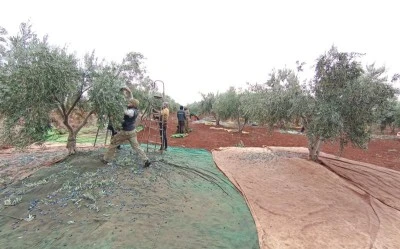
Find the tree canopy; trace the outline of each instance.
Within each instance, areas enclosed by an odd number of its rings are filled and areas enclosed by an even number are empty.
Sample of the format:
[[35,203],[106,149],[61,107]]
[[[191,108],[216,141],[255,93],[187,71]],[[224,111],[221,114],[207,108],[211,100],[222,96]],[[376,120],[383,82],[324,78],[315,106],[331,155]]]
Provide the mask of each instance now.
[[315,66],[315,73],[312,80],[300,82],[298,75],[302,70],[304,63],[297,62],[296,70],[286,68],[274,70],[270,73],[267,81],[262,84],[249,84],[248,90],[238,95],[233,88],[210,101],[212,94],[204,95],[202,104],[209,110],[213,110],[221,119],[234,118],[238,116],[265,124],[272,128],[276,126],[285,127],[287,123],[301,122],[305,129],[309,144],[310,159],[317,160],[321,144],[326,141],[338,141],[341,149],[349,143],[362,148],[366,147],[371,135],[371,126],[376,123],[379,117],[378,113],[387,112],[388,106],[392,106],[393,123],[397,112],[390,102],[395,96],[397,91],[389,81],[384,67],[377,67],[373,64],[363,67],[360,61],[362,54],[341,52],[334,46],[330,50],[318,57]]
[[244,126],[248,121],[248,117],[247,112],[248,108],[244,108],[244,104],[250,104],[252,103],[247,103],[248,97],[247,93],[242,92],[238,92],[238,90],[231,86],[227,91],[219,95],[214,104],[213,109],[219,118],[223,120],[232,119],[236,120],[238,127],[239,132],[242,132]]
[[[0,138],[7,143],[18,146],[25,146],[33,142],[44,141],[50,122],[50,115],[54,110],[61,117],[69,135],[67,147],[71,154],[75,152],[77,134],[94,113],[98,119],[100,125],[108,123],[108,118],[112,117],[116,120],[122,120],[122,110],[126,104],[124,96],[119,89],[127,86],[132,89],[135,95],[143,97],[149,91],[151,80],[145,76],[145,69],[143,63],[144,58],[142,54],[134,52],[128,53],[121,63],[109,62],[97,59],[94,52],[86,54],[82,60],[78,59],[75,54],[69,53],[67,49],[50,45],[46,37],[40,38],[34,33],[29,23],[21,23],[19,35],[6,37],[7,33],[4,29],[0,29],[1,38],[0,43],[0,112],[4,118],[4,132]],[[72,113],[78,111],[85,115],[78,126],[72,126],[70,118]]]
[[[22,146],[44,140],[50,125],[50,114],[56,112],[61,118],[69,134],[67,147],[70,153],[75,153],[77,134],[94,113],[100,125],[108,123],[110,117],[116,120],[122,119],[122,110],[125,105],[124,95],[119,91],[123,87],[129,87],[135,97],[141,101],[141,108],[148,106],[148,102],[155,101],[149,92],[158,90],[154,83],[146,74],[143,55],[136,52],[129,52],[120,63],[99,60],[93,52],[87,54],[81,59],[66,49],[50,45],[46,36],[40,39],[33,31],[30,23],[22,23],[18,34],[14,36],[7,36],[7,31],[0,27],[0,113],[3,118],[4,129],[0,139],[8,144]],[[389,81],[385,68],[372,65],[363,66],[360,61],[362,54],[356,53],[340,52],[335,46],[317,58],[314,76],[311,80],[300,82],[299,74],[303,69],[304,63],[297,62],[296,70],[285,68],[272,71],[265,83],[249,85],[248,89],[239,91],[232,87],[227,92],[202,94],[203,99],[195,105],[199,112],[213,115],[219,124],[219,119],[236,119],[240,131],[249,119],[273,127],[277,125],[285,127],[287,123],[301,122],[305,129],[309,144],[310,158],[317,160],[321,144],[326,141],[339,141],[341,148],[350,143],[359,147],[365,148],[370,138],[371,126],[377,122],[382,125],[400,125],[400,108],[395,96],[398,92]],[[85,114],[79,124],[72,125],[70,118],[75,111]],[[171,97],[166,96],[172,111],[179,106]],[[399,79],[399,75],[395,74],[391,79],[395,81]]]

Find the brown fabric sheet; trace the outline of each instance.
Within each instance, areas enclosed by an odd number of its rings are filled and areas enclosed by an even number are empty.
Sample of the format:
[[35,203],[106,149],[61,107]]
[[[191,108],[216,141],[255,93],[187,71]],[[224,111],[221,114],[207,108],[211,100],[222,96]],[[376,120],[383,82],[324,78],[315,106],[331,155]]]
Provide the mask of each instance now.
[[265,248],[400,248],[400,172],[369,164],[344,159],[325,154],[320,155],[324,166],[304,159],[307,153],[307,148],[290,148],[278,147],[256,148],[243,148],[231,147],[213,151],[214,160],[219,167],[243,194],[253,215],[258,231],[260,247]]

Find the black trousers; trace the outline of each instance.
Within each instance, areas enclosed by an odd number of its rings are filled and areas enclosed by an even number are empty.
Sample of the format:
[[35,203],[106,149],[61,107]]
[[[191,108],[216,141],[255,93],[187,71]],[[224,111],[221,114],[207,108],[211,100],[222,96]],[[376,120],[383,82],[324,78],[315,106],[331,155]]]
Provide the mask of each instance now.
[[182,133],[180,134],[184,133],[184,131],[185,121],[178,121],[178,133]]
[[[111,121],[108,125],[107,129],[111,131],[112,135],[112,137],[117,134],[117,132],[112,125]],[[121,149],[121,145],[120,144],[117,148],[117,149]]]
[[161,149],[167,149],[168,145],[167,144],[167,136],[166,132],[167,126],[162,124],[161,122],[159,125],[160,129],[161,145]]
[[113,126],[110,124],[109,124],[107,128],[109,130],[112,132],[112,136],[116,135],[117,133]]

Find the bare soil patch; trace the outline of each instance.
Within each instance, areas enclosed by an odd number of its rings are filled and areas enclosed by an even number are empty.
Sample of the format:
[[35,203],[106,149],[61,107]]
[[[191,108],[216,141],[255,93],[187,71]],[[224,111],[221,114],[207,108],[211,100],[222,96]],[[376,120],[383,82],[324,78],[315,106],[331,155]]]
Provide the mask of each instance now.
[[[203,148],[210,151],[222,147],[240,146],[249,147],[262,147],[271,146],[294,147],[307,147],[307,138],[301,134],[293,134],[282,132],[275,130],[271,133],[266,127],[250,126],[246,126],[244,130],[247,134],[241,134],[233,132],[228,132],[222,129],[209,129],[214,126],[191,122],[190,126],[193,130],[187,137],[181,138],[169,138],[169,144],[172,146],[178,146],[190,148]],[[396,170],[400,170],[400,138],[392,135],[387,135],[383,137],[378,135],[373,137],[368,146],[367,150],[360,149],[350,145],[346,147],[341,155],[338,143],[324,143],[322,146],[322,151],[327,153],[362,162],[366,162]],[[168,129],[168,134],[170,135],[176,132],[176,118],[172,115]],[[145,137],[139,137],[141,141],[145,141]]]

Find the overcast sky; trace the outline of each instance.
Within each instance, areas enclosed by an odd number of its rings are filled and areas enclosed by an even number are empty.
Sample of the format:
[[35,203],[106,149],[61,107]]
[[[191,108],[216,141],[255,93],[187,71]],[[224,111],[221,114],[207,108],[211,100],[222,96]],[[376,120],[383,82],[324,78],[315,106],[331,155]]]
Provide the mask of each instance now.
[[11,33],[16,33],[19,23],[29,19],[33,25],[33,29],[41,36],[48,33],[51,43],[60,46],[67,45],[71,51],[80,55],[95,49],[98,56],[108,60],[121,61],[125,54],[130,51],[141,52],[146,58],[145,64],[152,79],[164,81],[166,93],[182,105],[202,99],[198,92],[222,92],[228,90],[229,86],[244,87],[246,82],[265,82],[272,68],[295,67],[295,60],[306,61],[308,69],[313,66],[317,57],[326,51],[334,44],[341,51],[367,53],[362,62],[385,65],[391,73],[400,72],[400,44],[399,23],[400,1],[378,0],[380,1],[336,0],[327,1],[297,0],[256,1],[248,0],[239,1],[231,0],[158,0],[127,1],[51,0],[0,0],[0,26],[4,27]]

